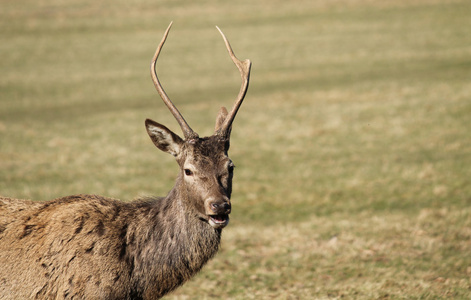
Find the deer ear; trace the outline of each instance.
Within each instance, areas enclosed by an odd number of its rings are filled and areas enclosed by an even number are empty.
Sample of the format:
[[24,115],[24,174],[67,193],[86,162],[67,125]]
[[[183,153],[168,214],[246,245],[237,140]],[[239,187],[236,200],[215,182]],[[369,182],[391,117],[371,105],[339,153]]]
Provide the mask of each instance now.
[[227,117],[228,113],[226,108],[222,106],[218,113],[216,120],[215,131],[217,132],[221,127],[221,126],[224,122]]
[[145,123],[147,131],[149,135],[156,147],[165,152],[171,154],[176,157],[178,156],[184,143],[184,141],[176,134],[166,127],[150,119],[146,119]]

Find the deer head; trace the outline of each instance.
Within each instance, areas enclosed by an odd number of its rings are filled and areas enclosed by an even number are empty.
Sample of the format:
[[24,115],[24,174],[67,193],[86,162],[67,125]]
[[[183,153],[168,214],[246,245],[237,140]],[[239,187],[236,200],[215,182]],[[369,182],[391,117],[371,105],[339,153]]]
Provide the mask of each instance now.
[[223,38],[227,49],[232,60],[239,70],[242,78],[241,88],[232,110],[228,113],[225,107],[221,108],[216,119],[215,133],[211,136],[200,138],[198,134],[192,130],[176,107],[168,97],[159,81],[156,71],[156,62],[173,23],[170,23],[156,51],[151,63],[151,76],[158,93],[181,127],[184,137],[182,138],[163,125],[149,119],[145,122],[147,131],[157,148],[174,156],[181,169],[174,189],[180,198],[193,209],[197,217],[217,229],[225,227],[228,223],[231,210],[230,200],[232,189],[232,181],[234,165],[228,156],[230,135],[233,121],[248,89],[251,64],[250,60],[241,61],[236,58],[228,41],[221,30],[217,27]]

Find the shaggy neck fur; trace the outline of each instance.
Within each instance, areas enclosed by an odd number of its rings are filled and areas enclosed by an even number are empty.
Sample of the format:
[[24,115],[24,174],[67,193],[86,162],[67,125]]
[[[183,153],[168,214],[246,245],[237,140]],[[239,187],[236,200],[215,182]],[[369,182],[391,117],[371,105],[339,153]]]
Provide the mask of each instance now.
[[137,294],[141,295],[145,298],[159,297],[175,289],[189,279],[202,268],[204,264],[216,254],[220,243],[221,231],[213,228],[204,220],[197,216],[194,209],[189,207],[192,199],[187,199],[184,192],[179,195],[178,191],[185,191],[177,186],[183,183],[180,176],[174,188],[167,197],[158,199],[147,199],[142,202],[136,202],[137,210],[136,217],[137,221],[131,224],[126,234],[126,249],[125,258],[133,269],[132,281],[135,285]]

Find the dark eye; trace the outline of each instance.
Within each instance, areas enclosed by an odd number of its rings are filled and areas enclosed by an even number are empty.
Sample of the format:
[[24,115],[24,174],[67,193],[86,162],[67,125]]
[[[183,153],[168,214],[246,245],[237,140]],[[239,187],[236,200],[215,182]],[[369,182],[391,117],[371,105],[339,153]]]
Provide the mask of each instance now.
[[185,174],[185,175],[190,176],[194,175],[193,174],[193,173],[190,169],[186,169],[184,170]]
[[233,173],[235,166],[233,165],[229,165],[228,169],[229,173]]

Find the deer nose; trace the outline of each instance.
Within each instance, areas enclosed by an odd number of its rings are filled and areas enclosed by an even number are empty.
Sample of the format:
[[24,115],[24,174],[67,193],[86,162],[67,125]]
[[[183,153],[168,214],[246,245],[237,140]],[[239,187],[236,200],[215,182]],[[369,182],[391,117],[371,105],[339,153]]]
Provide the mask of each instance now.
[[212,211],[216,214],[230,214],[231,210],[231,203],[227,201],[221,200],[223,201],[216,201],[211,203],[210,206]]

